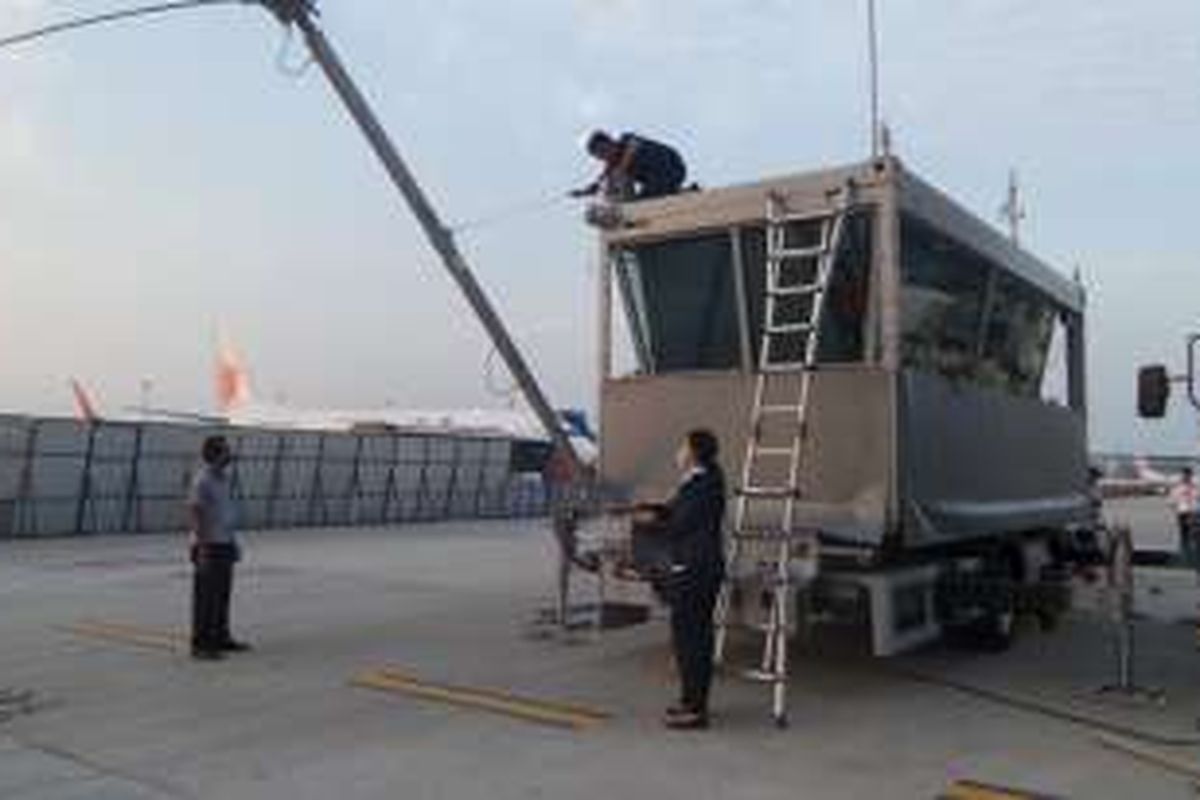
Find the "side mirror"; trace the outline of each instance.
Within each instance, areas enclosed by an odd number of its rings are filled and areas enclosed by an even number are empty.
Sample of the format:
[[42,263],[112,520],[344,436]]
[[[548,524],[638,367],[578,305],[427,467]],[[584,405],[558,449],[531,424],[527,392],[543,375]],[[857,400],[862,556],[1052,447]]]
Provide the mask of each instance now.
[[1162,365],[1153,365],[1140,368],[1138,375],[1137,400],[1139,417],[1150,419],[1160,419],[1165,416],[1170,390],[1170,379],[1167,368]]

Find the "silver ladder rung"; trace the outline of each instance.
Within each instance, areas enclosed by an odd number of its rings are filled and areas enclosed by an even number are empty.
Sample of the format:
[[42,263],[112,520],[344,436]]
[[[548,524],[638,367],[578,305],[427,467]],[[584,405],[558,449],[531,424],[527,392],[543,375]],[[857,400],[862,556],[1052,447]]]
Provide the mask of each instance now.
[[790,447],[765,447],[757,446],[753,449],[756,456],[778,457],[789,457],[793,455],[794,449]]
[[770,295],[776,297],[792,297],[799,296],[816,295],[824,291],[824,285],[818,282],[792,285],[788,286],[774,285],[769,290]]
[[809,364],[806,362],[768,362],[760,366],[760,371],[767,373],[779,373],[805,371],[814,372],[818,371],[819,367],[814,364]]
[[751,631],[759,633],[771,633],[775,631],[768,623],[756,622],[731,622],[726,624],[726,628],[742,631]]
[[799,414],[804,407],[800,405],[787,405],[780,404],[776,405],[764,405],[759,407],[758,412],[759,416],[778,414]]
[[804,333],[810,333],[814,328],[813,324],[808,322],[802,323],[791,323],[773,324],[766,327],[766,333],[774,335],[782,335]]
[[828,248],[823,244],[806,247],[778,247],[769,249],[767,256],[769,261],[790,261],[794,260],[818,258],[827,254]]
[[790,212],[776,213],[771,213],[770,207],[766,218],[768,223],[779,225],[780,224],[825,221],[835,217],[837,212],[832,210],[828,210],[788,213]]
[[746,679],[756,682],[767,683],[777,683],[786,680],[788,675],[759,669],[748,669],[742,670],[740,674]]
[[758,499],[785,499],[799,496],[800,492],[798,488],[794,488],[785,486],[771,487],[755,486],[748,486],[740,489],[738,493],[747,498]]

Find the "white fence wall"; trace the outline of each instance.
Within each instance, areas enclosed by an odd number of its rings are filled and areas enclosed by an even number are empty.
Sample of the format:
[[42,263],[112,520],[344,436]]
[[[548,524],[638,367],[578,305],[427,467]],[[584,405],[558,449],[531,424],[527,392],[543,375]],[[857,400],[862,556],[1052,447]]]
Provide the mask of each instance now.
[[158,423],[102,423],[90,425],[64,419],[0,416],[0,537],[182,530],[185,525],[184,500],[204,436],[217,432],[227,435],[236,456],[232,476],[243,528],[378,524],[457,518],[532,516],[547,512],[547,490],[538,476],[515,474],[511,469],[513,441],[503,438],[413,434],[362,434],[207,427]]

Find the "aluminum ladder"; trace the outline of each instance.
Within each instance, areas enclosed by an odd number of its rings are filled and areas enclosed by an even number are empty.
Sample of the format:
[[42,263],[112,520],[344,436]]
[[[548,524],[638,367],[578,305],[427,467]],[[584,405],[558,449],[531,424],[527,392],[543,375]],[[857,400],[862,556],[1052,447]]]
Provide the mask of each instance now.
[[792,561],[804,551],[813,564],[817,537],[795,531],[797,504],[800,498],[802,469],[805,460],[813,378],[817,365],[826,300],[852,197],[851,185],[830,192],[830,207],[824,211],[801,213],[789,211],[784,197],[772,193],[767,199],[765,306],[750,427],[736,500],[734,525],[727,552],[728,578],[717,601],[714,661],[723,662],[736,592],[744,579],[748,561],[754,574],[761,575],[765,622],[754,626],[764,637],[759,667],[744,672],[744,676],[772,687],[772,717],[780,728],[787,725],[789,602],[793,586]]

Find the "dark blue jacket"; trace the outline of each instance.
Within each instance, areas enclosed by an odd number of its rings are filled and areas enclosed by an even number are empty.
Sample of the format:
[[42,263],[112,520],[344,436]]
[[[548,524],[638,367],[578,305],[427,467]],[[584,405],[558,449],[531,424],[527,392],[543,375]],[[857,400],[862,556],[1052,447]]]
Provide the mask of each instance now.
[[711,466],[691,476],[678,489],[667,505],[667,530],[672,561],[696,570],[720,574],[724,567],[723,525],[726,499],[724,477],[719,467]]

